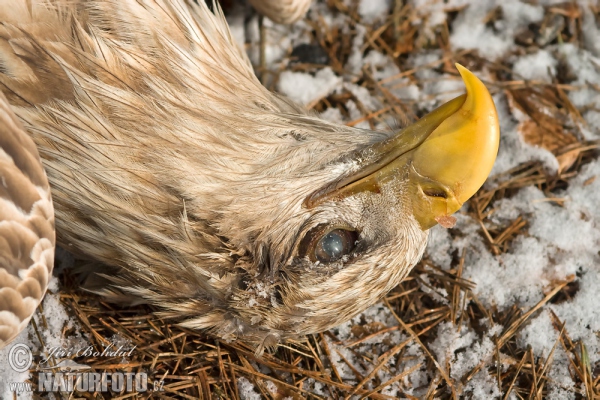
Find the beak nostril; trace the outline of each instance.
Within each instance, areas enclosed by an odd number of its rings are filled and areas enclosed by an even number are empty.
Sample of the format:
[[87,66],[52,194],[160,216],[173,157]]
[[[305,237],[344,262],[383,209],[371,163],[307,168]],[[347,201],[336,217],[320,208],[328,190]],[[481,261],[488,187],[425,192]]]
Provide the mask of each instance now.
[[433,189],[426,189],[423,191],[426,196],[433,197],[444,198],[444,199],[448,198],[448,197],[445,191]]

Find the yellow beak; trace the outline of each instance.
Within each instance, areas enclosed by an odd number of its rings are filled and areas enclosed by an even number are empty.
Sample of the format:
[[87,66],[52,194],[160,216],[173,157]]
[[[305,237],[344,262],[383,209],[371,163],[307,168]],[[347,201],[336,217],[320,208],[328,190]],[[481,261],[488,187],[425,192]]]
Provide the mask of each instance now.
[[305,205],[311,208],[324,201],[343,198],[364,191],[378,192],[383,184],[394,179],[406,180],[414,217],[425,231],[437,223],[447,221],[449,216],[455,212],[483,185],[491,170],[497,154],[499,143],[499,123],[492,97],[482,82],[472,73],[460,65],[456,64],[465,84],[467,93],[446,103],[388,139],[360,151],[355,157],[368,162],[360,170],[314,193],[306,199]]
[[[423,229],[428,229],[441,220],[457,211],[469,198],[473,196],[486,180],[492,168],[497,155],[499,144],[499,123],[496,110],[491,96],[481,81],[463,66],[456,65],[464,81],[467,91],[466,97],[461,96],[464,100],[457,112],[446,118],[411,155],[412,167],[410,180],[416,197],[421,197],[422,201],[413,202],[413,213]],[[450,101],[425,117],[436,120],[438,111],[449,106]]]

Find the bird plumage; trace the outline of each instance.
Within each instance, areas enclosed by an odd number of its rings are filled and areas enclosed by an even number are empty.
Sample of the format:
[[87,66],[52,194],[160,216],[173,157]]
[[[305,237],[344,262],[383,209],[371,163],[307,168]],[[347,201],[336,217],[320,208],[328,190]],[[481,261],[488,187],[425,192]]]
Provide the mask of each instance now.
[[0,290],[0,347],[9,342],[26,326],[46,291],[53,270],[55,237],[54,230],[54,216],[48,181],[35,145],[12,112],[4,96],[0,93]]
[[[96,270],[112,283],[101,292],[110,299],[126,299],[153,304],[163,316],[176,318],[186,327],[206,330],[225,339],[245,338],[261,347],[275,345],[279,340],[329,329],[363,310],[400,282],[423,254],[427,235],[412,215],[410,194],[402,174],[375,191],[367,191],[306,207],[305,199],[316,191],[372,162],[369,146],[386,138],[387,134],[341,126],[321,120],[285,98],[267,91],[258,81],[244,52],[235,44],[221,11],[211,12],[203,2],[198,5],[180,0],[0,0],[0,87],[39,148],[50,181],[56,213],[57,241],[67,249],[102,262],[107,267]],[[303,253],[308,239],[332,228],[357,233],[356,249],[334,262],[321,263]]]
[[275,22],[283,24],[290,24],[300,19],[308,10],[311,4],[312,0],[249,0],[250,4],[259,12]]

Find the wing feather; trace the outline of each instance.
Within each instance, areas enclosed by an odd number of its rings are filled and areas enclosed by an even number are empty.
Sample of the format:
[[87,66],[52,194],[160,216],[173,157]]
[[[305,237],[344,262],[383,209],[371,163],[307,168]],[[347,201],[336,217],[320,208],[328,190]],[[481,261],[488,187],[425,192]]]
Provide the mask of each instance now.
[[0,91],[0,349],[7,344],[25,328],[43,297],[46,291],[53,268],[55,239],[54,222],[54,214],[48,181],[35,144],[23,128],[11,110],[4,95]]

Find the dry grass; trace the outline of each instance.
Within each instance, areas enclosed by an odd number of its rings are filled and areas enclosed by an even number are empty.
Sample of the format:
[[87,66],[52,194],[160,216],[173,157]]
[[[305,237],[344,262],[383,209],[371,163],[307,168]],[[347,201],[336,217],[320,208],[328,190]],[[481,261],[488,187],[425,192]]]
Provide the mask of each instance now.
[[[553,323],[559,337],[547,358],[537,357],[532,349],[519,347],[515,335],[548,304],[566,301],[578,291],[578,283],[573,279],[553,283],[542,300],[529,310],[516,305],[505,311],[483,306],[474,293],[472,283],[462,278],[465,256],[456,253],[451,270],[442,270],[425,258],[405,280],[382,301],[398,324],[363,323],[352,327],[352,340],[341,340],[334,330],[281,345],[272,353],[257,358],[252,348],[242,343],[225,343],[197,332],[189,331],[156,317],[148,307],[120,308],[103,302],[99,298],[77,291],[71,277],[63,276],[62,301],[77,319],[94,347],[100,352],[114,334],[126,339],[136,348],[131,358],[86,358],[85,363],[95,371],[148,372],[150,386],[159,381],[163,391],[134,394],[94,393],[61,394],[59,398],[109,398],[238,399],[240,395],[237,382],[242,377],[251,382],[264,398],[283,399],[324,398],[304,389],[318,385],[327,398],[343,399],[356,395],[362,398],[387,399],[383,389],[420,369],[428,371],[430,378],[424,398],[462,398],[462,388],[483,368],[495,376],[505,398],[512,394],[519,398],[544,399],[549,379],[547,375],[556,348],[561,348],[569,355],[571,379],[582,389],[575,392],[576,398],[593,398],[600,395],[600,371],[591,367],[584,343],[572,341],[565,323],[553,314]],[[510,252],[512,239],[527,234],[527,216],[520,216],[507,225],[498,226],[489,219],[497,200],[514,195],[518,189],[534,185],[545,192],[548,200],[561,205],[563,200],[552,194],[558,189],[565,188],[584,164],[597,156],[598,142],[583,142],[579,127],[585,124],[580,111],[570,103],[566,94],[575,88],[570,84],[574,72],[561,65],[552,84],[526,81],[514,75],[509,65],[489,62],[471,51],[453,52],[449,46],[449,25],[440,25],[432,31],[415,22],[417,10],[399,3],[386,21],[367,27],[364,51],[375,49],[394,58],[402,73],[382,81],[375,80],[369,67],[349,79],[367,89],[385,105],[380,110],[369,110],[349,91],[319,99],[310,106],[318,112],[334,106],[348,118],[347,100],[353,100],[364,115],[348,123],[354,125],[367,120],[372,127],[392,117],[401,121],[411,121],[425,113],[417,104],[403,102],[393,96],[390,90],[394,85],[423,84],[417,76],[418,70],[406,65],[408,55],[426,49],[441,49],[443,57],[423,67],[457,75],[453,63],[458,62],[474,70],[487,70],[493,78],[487,84],[492,92],[505,92],[510,104],[531,118],[521,128],[526,141],[548,148],[556,155],[560,168],[558,175],[548,175],[538,161],[523,164],[500,176],[491,177],[488,185],[471,200],[468,213],[481,225],[481,232],[494,255]],[[450,378],[449,365],[440,365],[428,347],[436,338],[436,328],[440,323],[467,324],[481,336],[487,331],[479,322],[483,317],[505,328],[495,338],[495,356],[482,361],[459,379]],[[543,22],[519,34],[517,54],[561,41],[580,45],[582,13],[573,2],[547,8]],[[361,20],[355,8],[349,8],[338,0],[327,0],[331,11],[349,16],[351,35],[343,35],[339,28],[329,26],[317,16],[311,22],[313,43],[321,46],[329,56],[331,69],[342,75],[351,50],[355,27]],[[343,378],[331,358],[347,364],[354,376]],[[295,63],[292,70],[315,71],[324,66]],[[389,335],[395,331],[402,332],[406,339],[397,343],[390,342]],[[424,356],[416,358],[408,348],[416,344]],[[498,9],[487,16],[490,23],[502,16]],[[390,359],[397,366],[412,365],[404,369],[389,368]],[[275,76],[281,71],[260,71]],[[347,360],[347,354],[352,354],[356,361]]]

